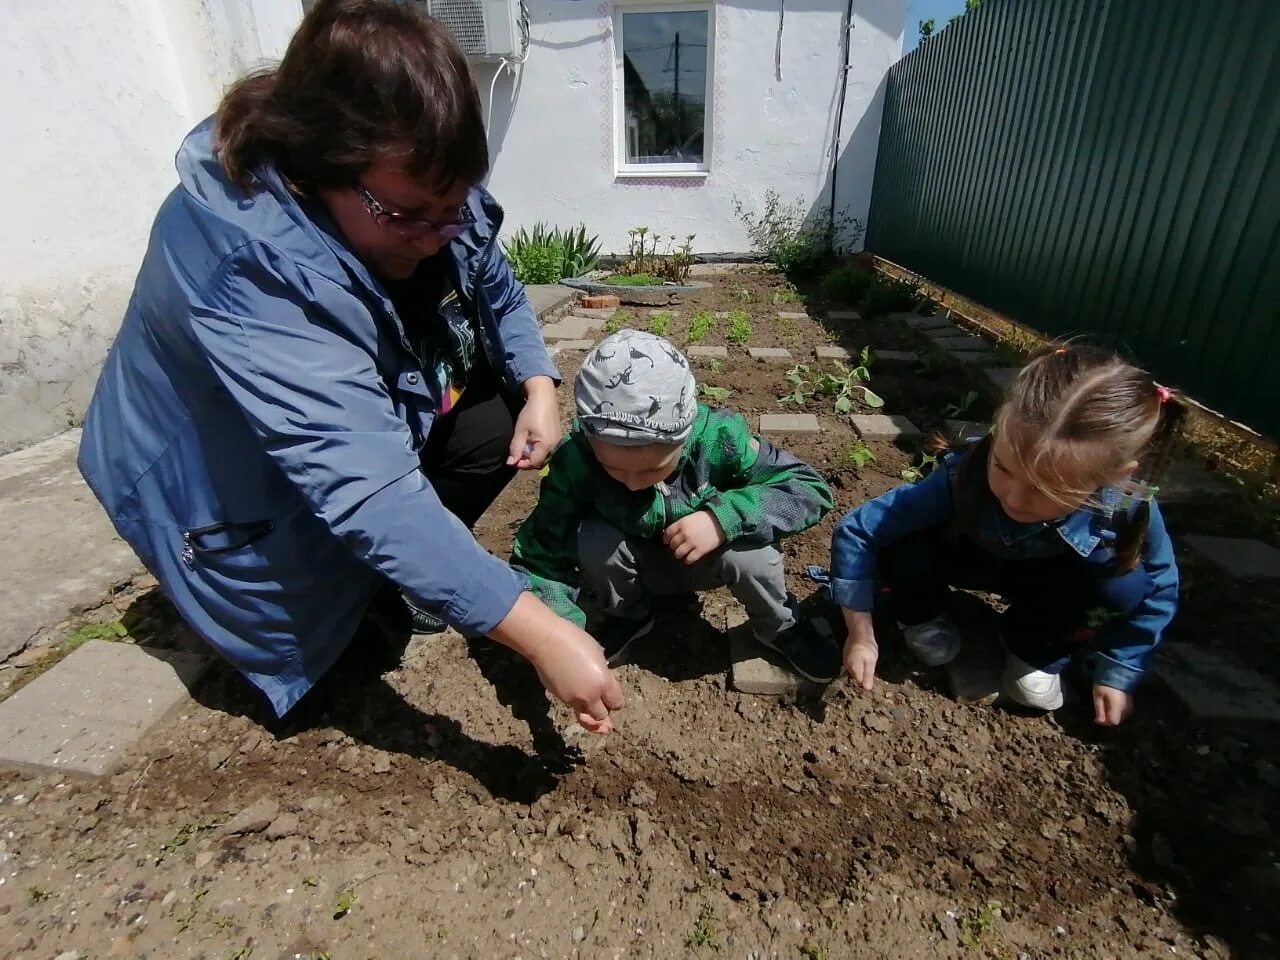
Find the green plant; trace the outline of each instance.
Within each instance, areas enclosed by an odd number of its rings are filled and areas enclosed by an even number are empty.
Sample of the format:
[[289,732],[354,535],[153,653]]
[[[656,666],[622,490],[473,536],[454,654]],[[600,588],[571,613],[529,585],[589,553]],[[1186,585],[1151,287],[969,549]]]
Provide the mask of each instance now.
[[869,463],[876,462],[877,458],[873,451],[865,445],[863,441],[859,440],[851,446],[845,448],[841,455],[844,462],[852,465],[856,468],[860,469]]
[[335,903],[333,913],[333,919],[340,919],[348,915],[358,900],[358,896],[354,890],[350,889],[345,889],[339,895]]
[[854,265],[846,265],[834,269],[823,278],[821,288],[824,297],[832,301],[850,304],[856,304],[862,301],[875,279],[875,274]]
[[195,893],[191,902],[186,909],[174,916],[178,932],[185,932],[194,920],[199,909],[199,905],[209,892],[208,888],[204,888]]
[[553,228],[542,222],[538,222],[528,229],[522,227],[503,245],[516,278],[525,284],[553,283],[563,278],[582,276],[595,268],[598,262],[599,240],[594,236],[588,236],[584,225],[564,230]]
[[718,358],[707,358],[706,365],[708,370],[713,373],[719,373],[723,371],[724,367],[723,361]]
[[886,276],[881,274],[875,276],[867,289],[861,302],[865,312],[872,315],[911,310],[920,300],[920,289],[917,283]]
[[803,304],[805,301],[805,296],[793,287],[789,286],[784,290],[775,292],[773,299],[774,304]]
[[661,236],[646,226],[631,228],[628,232],[629,242],[627,255],[619,272],[622,276],[643,276],[657,279],[658,284],[665,282],[682,283],[687,280],[695,258],[692,252],[692,243],[696,235],[688,235],[682,244],[676,245],[676,235],[670,235],[661,251],[658,246],[662,241]]
[[699,383],[697,387],[697,392],[699,396],[708,398],[718,403],[723,402],[731,396],[733,391],[728,388],[709,386],[704,383]]
[[229,960],[248,960],[251,956],[253,952],[253,945],[244,945],[231,953]]
[[715,950],[719,950],[720,946],[717,932],[713,926],[714,916],[713,908],[708,904],[702,907],[697,921],[692,931],[685,939],[684,944],[686,948],[691,949],[703,946],[708,946]]
[[960,932],[960,941],[966,947],[972,949],[981,945],[984,938],[994,929],[996,922],[1001,916],[1001,903],[997,901],[991,901],[973,908],[958,917],[956,922]]
[[735,297],[745,303],[750,303],[754,301],[755,297],[754,293],[749,288],[741,287],[735,291]]
[[745,225],[754,250],[764,255],[790,277],[802,277],[816,273],[834,254],[837,238],[849,245],[856,244],[864,232],[861,222],[842,213],[832,217],[827,209],[820,208],[808,214],[803,200],[786,203],[776,191],[765,192],[763,207],[759,212],[748,211],[740,200],[735,200],[735,214]]
[[75,628],[68,633],[65,643],[73,649],[91,640],[99,639],[106,640],[114,640],[128,636],[128,629],[120,620],[104,623],[87,623]]
[[662,278],[652,274],[625,274],[615,273],[606,277],[604,282],[616,286],[638,287],[643,286],[661,286],[665,283]]
[[[884,400],[865,385],[871,378],[867,366],[863,363],[849,369],[838,361],[834,361],[841,376],[832,378],[837,385],[834,409],[837,414],[849,413],[853,408],[856,394],[860,391],[862,400],[867,406],[878,409],[884,407]],[[868,359],[869,355],[864,350],[863,357]]]
[[799,948],[801,956],[809,960],[829,960],[829,950],[825,947],[812,944],[807,941]]
[[914,465],[909,465],[901,471],[900,477],[904,482],[915,483],[927,476],[938,463],[938,455],[925,453],[921,455],[921,463]]
[[37,886],[30,886],[27,891],[29,900],[32,904],[44,902],[52,898],[53,895],[51,891]]
[[158,865],[165,861],[170,855],[180,850],[193,840],[205,833],[215,829],[219,824],[215,821],[210,820],[200,823],[187,823],[182,826],[173,838],[163,843],[154,863]]
[[302,885],[309,888],[315,888],[319,887],[321,881],[319,877],[314,875],[303,876],[301,881]]
[[959,400],[957,403],[948,404],[944,409],[943,414],[945,418],[952,419],[959,419],[964,417],[968,413],[974,402],[978,399],[978,395],[976,391],[967,391]]
[[741,344],[746,343],[752,335],[752,329],[746,313],[741,310],[735,310],[728,313],[729,329],[725,337],[732,343]]
[[619,309],[605,321],[602,328],[603,334],[610,335],[619,331],[629,324],[634,318],[630,311]]
[[776,316],[775,321],[778,326],[780,333],[785,337],[790,337],[794,336],[796,332],[795,321],[790,317]]
[[715,326],[716,320],[713,314],[708,311],[698,311],[692,316],[688,333],[686,339],[686,345],[703,342]]
[[792,403],[802,407],[806,404],[808,399],[814,395],[814,384],[807,378],[811,371],[806,364],[798,364],[785,374],[784,379],[791,388],[788,393],[778,399],[783,403]]
[[665,337],[668,331],[670,322],[674,317],[673,313],[666,311],[659,311],[651,315],[648,330],[656,336]]

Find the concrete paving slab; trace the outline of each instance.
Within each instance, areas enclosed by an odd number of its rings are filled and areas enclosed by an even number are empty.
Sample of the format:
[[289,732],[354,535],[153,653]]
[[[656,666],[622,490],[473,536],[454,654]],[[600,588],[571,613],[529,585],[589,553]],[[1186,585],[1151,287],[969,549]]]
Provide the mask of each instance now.
[[945,424],[948,435],[955,440],[963,442],[980,439],[990,433],[991,427],[989,423],[955,419],[947,419]]
[[607,320],[613,316],[619,308],[614,307],[606,308],[589,308],[581,306],[575,306],[568,312],[573,316],[578,316],[590,319],[599,320]]
[[71,608],[99,603],[114,584],[144,570],[131,549],[117,536],[103,509],[81,478],[75,463],[82,431],[73,430],[0,458],[0,612],[0,661],[21,649],[43,628],[61,621]]
[[919,354],[913,351],[885,350],[873,349],[872,354],[873,360],[888,363],[914,363],[920,359]]
[[922,332],[930,339],[936,341],[970,336],[950,322],[944,326],[927,328],[922,328]]
[[563,352],[583,352],[588,351],[594,347],[596,341],[589,339],[578,339],[576,340],[562,340],[549,345],[549,354],[554,357]]
[[1205,503],[1220,500],[1233,495],[1233,489],[1201,463],[1185,460],[1176,460],[1168,465],[1158,482],[1159,491],[1158,498],[1161,503]]
[[1165,643],[1157,650],[1153,668],[1155,673],[1197,718],[1206,719],[1265,721],[1271,722],[1280,721],[1280,687],[1252,668],[1228,654],[1186,643]]
[[543,339],[548,341],[559,340],[573,340],[585,338],[589,334],[601,329],[605,320],[569,315],[542,328]]
[[549,285],[525,285],[526,294],[539,319],[544,319],[550,315],[566,308],[577,301],[580,292],[569,287],[556,284]]
[[131,644],[92,640],[0,705],[0,764],[95,776],[113,773],[131,747],[172,708],[188,699],[190,690],[212,663],[209,658],[189,653],[153,650]]
[[755,641],[748,625],[731,628],[728,633],[731,662],[731,681],[733,688],[741,693],[770,696],[824,696],[833,685],[816,684],[792,672],[781,658]]
[[850,354],[848,350],[840,346],[826,345],[815,347],[814,352],[815,357],[819,359],[835,359],[844,361],[850,359]]
[[904,416],[896,415],[870,414],[872,415],[852,415],[849,420],[863,439],[883,439],[890,440],[905,436],[918,436],[921,432],[915,424]]
[[855,310],[832,310],[827,313],[828,318],[835,321],[855,321],[863,319],[861,313]]
[[700,344],[696,344],[686,348],[685,353],[692,358],[727,358],[728,354],[728,349],[724,346],[712,346]]
[[1014,382],[1020,372],[1020,368],[1014,367],[992,367],[985,370],[987,377],[998,387],[1003,390],[1007,390]]
[[765,434],[816,434],[821,431],[817,417],[813,414],[762,414],[760,418],[760,433]]
[[1189,545],[1210,559],[1234,577],[1242,579],[1280,579],[1280,550],[1259,540],[1197,535],[1189,535],[1184,538]]
[[781,311],[776,314],[776,318],[780,320],[802,320],[809,319],[809,315],[805,312],[787,311]]
[[900,320],[915,329],[926,332],[931,330],[944,329],[957,330],[951,319],[943,314],[939,314],[927,317],[923,317],[913,313],[890,314],[891,318]]
[[748,354],[754,359],[767,361],[790,360],[793,356],[787,348],[767,347],[748,347]]
[[979,353],[988,352],[992,349],[990,344],[980,338],[967,335],[957,335],[934,338],[934,346],[952,353]]

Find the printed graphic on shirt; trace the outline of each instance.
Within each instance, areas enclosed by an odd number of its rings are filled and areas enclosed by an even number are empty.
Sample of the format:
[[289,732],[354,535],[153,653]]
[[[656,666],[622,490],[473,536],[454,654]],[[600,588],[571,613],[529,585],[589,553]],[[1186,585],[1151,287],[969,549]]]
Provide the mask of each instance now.
[[475,330],[455,290],[446,282],[446,287],[435,310],[436,318],[419,340],[418,353],[436,396],[439,415],[447,414],[457,405],[467,385],[469,376],[476,366],[477,344]]

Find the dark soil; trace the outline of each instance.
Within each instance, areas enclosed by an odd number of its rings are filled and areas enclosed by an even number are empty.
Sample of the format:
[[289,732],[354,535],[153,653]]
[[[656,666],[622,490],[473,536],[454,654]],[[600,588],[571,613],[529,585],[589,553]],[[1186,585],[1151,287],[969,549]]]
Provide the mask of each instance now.
[[[629,700],[611,737],[589,738],[546,699],[530,667],[495,646],[456,636],[359,638],[346,658],[284,723],[271,720],[260,698],[232,671],[215,667],[184,712],[150,734],[115,776],[99,783],[0,773],[0,956],[100,958],[635,957],[934,958],[1276,957],[1280,952],[1277,838],[1280,755],[1274,727],[1196,725],[1155,682],[1143,690],[1134,720],[1117,731],[1096,730],[1079,704],[1046,718],[952,700],[939,673],[913,668],[885,624],[882,681],[872,695],[841,688],[823,702],[743,697],[726,686],[728,598],[709,593],[698,606],[668,610],[651,641],[619,675]],[[773,273],[729,274],[681,306],[667,334],[680,344],[693,311],[747,310],[757,345],[787,345],[806,364],[819,343],[898,349],[924,345],[923,337],[887,320],[839,323],[771,318],[803,306],[772,301],[784,288]],[[843,455],[858,438],[824,400],[808,404],[828,429],[817,439],[778,440],[830,476],[839,502],[831,518],[786,545],[794,589],[811,594],[802,566],[827,561],[830,532],[840,513],[896,484],[915,447],[871,442],[877,461],[857,470]],[[1180,553],[1190,572],[1184,610],[1170,638],[1270,656],[1259,668],[1275,673],[1275,591],[1230,582]],[[942,407],[978,387],[959,365],[941,362],[924,371],[877,363],[871,384],[892,412],[934,428]],[[735,391],[724,403],[749,415],[779,411],[787,365],[755,363],[737,346],[720,369],[699,368],[703,381]],[[480,540],[502,556],[536,496],[536,477],[520,476],[480,524]],[[157,593],[117,597],[135,636],[172,643],[174,615]],[[1248,517],[1173,510],[1174,531],[1216,532]],[[979,634],[990,613],[976,601],[961,611]],[[968,417],[989,416],[992,398],[983,393]],[[724,320],[707,342],[723,343]]]

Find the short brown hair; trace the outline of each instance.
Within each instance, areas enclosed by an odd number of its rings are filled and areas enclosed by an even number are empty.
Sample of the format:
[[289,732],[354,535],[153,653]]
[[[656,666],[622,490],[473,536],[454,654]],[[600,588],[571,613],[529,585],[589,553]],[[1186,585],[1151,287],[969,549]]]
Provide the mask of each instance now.
[[487,174],[489,159],[479,95],[464,54],[442,25],[411,5],[388,0],[318,0],[302,20],[278,66],[240,79],[225,95],[215,117],[215,152],[228,179],[252,191],[255,170],[264,164],[274,165],[293,188],[304,194],[323,188],[348,186],[378,158],[401,153],[406,171],[432,177],[432,185],[443,191],[460,182],[477,183]]

